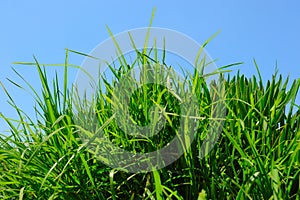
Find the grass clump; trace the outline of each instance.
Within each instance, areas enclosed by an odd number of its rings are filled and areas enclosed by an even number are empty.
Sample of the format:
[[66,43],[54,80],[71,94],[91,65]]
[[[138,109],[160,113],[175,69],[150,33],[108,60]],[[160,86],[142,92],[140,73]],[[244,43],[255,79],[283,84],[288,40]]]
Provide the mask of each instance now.
[[[290,199],[299,199],[300,165],[300,109],[295,103],[300,84],[300,79],[294,80],[288,90],[288,79],[284,80],[277,72],[264,86],[260,75],[247,78],[243,75],[228,76],[224,82],[226,114],[221,136],[209,154],[202,159],[199,153],[204,139],[207,133],[213,100],[211,98],[212,88],[207,85],[204,78],[196,73],[187,75],[187,82],[177,82],[181,92],[188,88],[195,92],[199,105],[199,115],[204,119],[199,121],[194,141],[184,155],[168,166],[157,171],[142,173],[128,173],[121,170],[111,168],[98,160],[96,155],[87,146],[80,136],[86,129],[86,134],[92,134],[92,130],[103,127],[103,132],[115,145],[134,152],[150,152],[165,146],[176,134],[179,122],[175,114],[180,114],[179,100],[163,86],[154,84],[146,85],[129,97],[129,112],[135,122],[146,125],[152,117],[147,113],[152,104],[166,105],[166,124],[160,133],[149,140],[145,140],[130,136],[120,129],[112,117],[116,101],[112,101],[115,87],[132,66],[123,65],[116,67],[110,66],[116,78],[110,81],[104,78],[104,90],[100,90],[94,99],[94,108],[80,101],[74,102],[74,90],[67,89],[67,77],[69,64],[67,51],[65,63],[64,83],[60,86],[57,75],[52,82],[48,80],[45,68],[36,60],[33,64],[37,67],[42,85],[42,94],[40,95],[30,86],[35,94],[37,121],[34,121],[15,104],[14,100],[5,89],[10,103],[19,115],[18,124],[2,115],[9,125],[11,136],[0,136],[0,199]],[[149,62],[154,61],[140,53],[138,59]],[[80,114],[82,123],[75,121]],[[96,113],[95,118],[90,118],[90,113]],[[80,113],[74,113],[75,105]],[[139,105],[144,104],[142,111]],[[25,78],[19,76],[27,83]]]

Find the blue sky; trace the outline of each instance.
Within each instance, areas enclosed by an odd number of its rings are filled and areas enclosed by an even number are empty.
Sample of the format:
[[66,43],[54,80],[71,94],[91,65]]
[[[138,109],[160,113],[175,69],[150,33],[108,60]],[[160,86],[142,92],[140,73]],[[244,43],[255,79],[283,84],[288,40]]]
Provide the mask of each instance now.
[[[300,38],[300,1],[296,0],[281,1],[275,0],[253,1],[240,1],[236,0],[220,1],[213,0],[207,1],[173,1],[167,0],[139,1],[135,0],[125,1],[101,1],[97,0],[83,1],[70,0],[36,1],[31,0],[25,1],[10,0],[1,2],[0,11],[0,24],[1,28],[0,37],[0,79],[17,103],[29,114],[33,114],[32,108],[34,101],[27,93],[11,85],[5,78],[9,78],[17,82],[22,83],[13,72],[12,66],[38,89],[40,88],[36,71],[33,67],[11,65],[15,61],[33,61],[34,54],[41,63],[60,63],[64,62],[65,48],[69,48],[82,52],[88,53],[98,44],[109,37],[106,25],[115,33],[148,25],[153,7],[157,8],[152,26],[173,29],[188,35],[200,43],[204,41],[216,32],[221,30],[220,34],[208,45],[206,49],[213,59],[218,59],[217,65],[220,66],[242,61],[243,65],[234,68],[249,76],[256,74],[252,58],[256,59],[264,79],[270,79],[277,61],[279,72],[285,76],[290,75],[291,80],[300,78]],[[0,112],[9,117],[16,117],[15,111],[5,103],[7,99],[2,89],[0,89]],[[71,62],[78,65],[83,61],[83,57],[73,55],[70,59]],[[75,80],[77,70],[72,70],[69,77],[70,81]],[[7,127],[0,118],[0,131]]]

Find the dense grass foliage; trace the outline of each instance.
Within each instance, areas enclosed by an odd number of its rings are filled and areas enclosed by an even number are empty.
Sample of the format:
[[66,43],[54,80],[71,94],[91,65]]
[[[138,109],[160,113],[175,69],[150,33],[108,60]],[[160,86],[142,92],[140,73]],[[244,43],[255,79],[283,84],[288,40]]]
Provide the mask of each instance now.
[[[38,121],[31,120],[15,103],[9,92],[5,90],[12,106],[19,114],[19,118],[16,122],[2,116],[10,126],[10,136],[1,135],[0,140],[0,199],[200,199],[300,199],[300,110],[295,101],[300,84],[300,79],[294,80],[288,89],[288,80],[283,80],[281,75],[276,74],[264,85],[260,75],[247,78],[243,75],[227,76],[225,83],[226,107],[227,111],[221,136],[212,151],[203,160],[199,158],[199,149],[207,132],[208,120],[200,120],[196,138],[187,152],[172,164],[158,171],[134,174],[110,168],[98,160],[92,152],[86,148],[86,144],[80,139],[79,134],[83,131],[74,120],[73,108],[74,104],[73,91],[67,89],[68,57],[67,53],[65,64],[64,84],[59,84],[56,76],[53,81],[49,81],[45,70],[36,60],[33,64],[37,67],[40,77],[42,89],[42,96],[38,94],[32,87],[28,85],[36,95],[35,100],[37,104],[36,113],[38,117]],[[91,127],[96,122],[105,126],[105,133],[117,145],[128,150],[140,152],[153,150],[162,146],[174,136],[179,119],[174,114],[178,113],[178,102],[171,93],[166,93],[163,87],[156,85],[147,85],[142,91],[134,93],[129,105],[131,114],[136,121],[142,124],[147,122],[149,116],[140,111],[139,104],[150,104],[159,98],[162,105],[168,105],[167,110],[169,114],[168,122],[159,135],[150,141],[138,141],[122,132],[112,119],[112,103],[110,93],[115,83],[127,71],[127,65],[120,68],[111,68],[116,76],[113,82],[105,81],[106,91],[100,91],[96,98],[96,109],[97,116]],[[206,84],[203,77],[196,72],[188,75],[191,81],[187,85],[193,87],[199,101],[201,117],[208,119],[211,115],[212,100],[210,88]],[[90,110],[82,104],[81,118],[85,124],[90,120],[88,114]],[[150,96],[154,100],[149,102]],[[19,83],[14,85],[21,87]]]

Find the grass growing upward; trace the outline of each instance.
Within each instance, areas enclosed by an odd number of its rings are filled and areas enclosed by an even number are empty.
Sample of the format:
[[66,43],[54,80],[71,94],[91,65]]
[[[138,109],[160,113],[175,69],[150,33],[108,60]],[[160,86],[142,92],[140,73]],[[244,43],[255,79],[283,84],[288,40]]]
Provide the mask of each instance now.
[[[150,139],[143,139],[128,135],[120,129],[113,117],[114,106],[118,103],[113,96],[113,92],[121,77],[131,69],[131,65],[109,66],[115,76],[112,82],[104,78],[104,89],[94,96],[95,107],[90,107],[83,102],[77,102],[73,95],[77,91],[67,89],[68,69],[70,65],[68,59],[69,50],[67,50],[64,68],[64,83],[60,84],[57,77],[50,81],[44,66],[36,60],[31,64],[36,66],[41,83],[42,95],[38,94],[21,75],[16,72],[32,90],[35,95],[37,121],[26,115],[2,85],[12,107],[18,114],[17,123],[2,115],[10,127],[10,136],[0,136],[0,199],[200,199],[300,199],[300,142],[300,108],[295,103],[300,84],[300,79],[293,80],[289,90],[288,86],[289,80],[285,80],[276,72],[271,80],[264,85],[260,75],[248,78],[238,73],[233,76],[228,75],[224,84],[226,100],[225,104],[227,111],[221,136],[212,151],[205,158],[200,158],[199,152],[208,129],[212,105],[211,92],[203,77],[196,73],[187,75],[186,82],[176,82],[178,88],[192,88],[199,102],[199,114],[205,120],[200,120],[194,142],[184,155],[167,167],[153,172],[141,173],[129,173],[109,167],[98,160],[93,152],[79,136],[83,133],[92,134],[92,130],[85,127],[104,127],[103,132],[115,145],[132,152],[150,152],[166,145],[176,134],[179,122],[176,114],[180,114],[180,101],[163,87],[155,84],[145,85],[129,96],[129,112],[135,122],[141,125],[147,124],[150,117],[147,113],[152,104],[166,105],[166,123],[161,132]],[[153,62],[149,57],[141,56],[144,52],[137,57],[144,61]],[[79,114],[83,124],[74,121]],[[91,123],[90,113],[97,113]],[[75,114],[72,107],[76,105],[79,112]],[[144,104],[143,110],[139,105]],[[20,84],[14,83],[18,88]]]

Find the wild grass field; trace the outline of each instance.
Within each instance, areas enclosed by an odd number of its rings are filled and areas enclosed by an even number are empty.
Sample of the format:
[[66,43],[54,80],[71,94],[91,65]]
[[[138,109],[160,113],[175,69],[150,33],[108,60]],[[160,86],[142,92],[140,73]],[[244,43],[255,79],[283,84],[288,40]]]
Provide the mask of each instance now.
[[[300,79],[294,80],[285,79],[276,71],[271,79],[264,84],[258,69],[257,74],[250,78],[238,73],[234,75],[219,71],[224,80],[224,107],[226,111],[222,123],[221,135],[212,150],[203,159],[199,154],[204,139],[209,129],[209,119],[213,117],[213,109],[212,86],[207,85],[204,76],[196,70],[192,73],[186,73],[185,82],[174,82],[183,93],[188,87],[196,95],[199,105],[198,113],[201,116],[193,142],[183,155],[170,165],[155,171],[142,173],[129,173],[119,169],[114,169],[99,161],[96,154],[88,148],[80,134],[85,133],[93,136],[93,129],[86,129],[87,126],[101,127],[104,135],[112,141],[114,145],[133,152],[149,152],[163,147],[177,134],[176,130],[179,126],[180,102],[172,93],[166,91],[164,86],[149,84],[132,94],[129,106],[130,113],[137,124],[143,125],[148,123],[150,117],[146,108],[154,104],[166,106],[166,123],[158,135],[148,140],[142,140],[126,134],[117,126],[113,113],[113,106],[117,103],[112,101],[115,84],[131,69],[131,65],[110,66],[115,78],[107,81],[103,76],[105,90],[101,90],[96,94],[94,107],[89,107],[82,102],[76,102],[74,96],[75,90],[68,88],[68,70],[70,66],[68,55],[75,52],[67,50],[64,68],[64,83],[59,83],[58,75],[49,79],[46,72],[48,68],[36,60],[32,63],[38,71],[42,91],[41,95],[27,82],[26,78],[16,72],[24,82],[20,83],[10,81],[18,88],[28,87],[35,96],[37,120],[25,114],[2,84],[2,89],[6,92],[10,105],[18,114],[18,119],[12,120],[2,115],[10,127],[10,135],[0,135],[0,199],[7,199],[152,199],[300,199],[300,108],[295,102],[300,84]],[[137,58],[150,63],[159,61],[141,53]],[[90,118],[90,113],[95,114],[96,118]],[[73,112],[76,105],[78,113]],[[81,119],[82,124],[75,120]],[[139,105],[143,105],[142,111]]]

